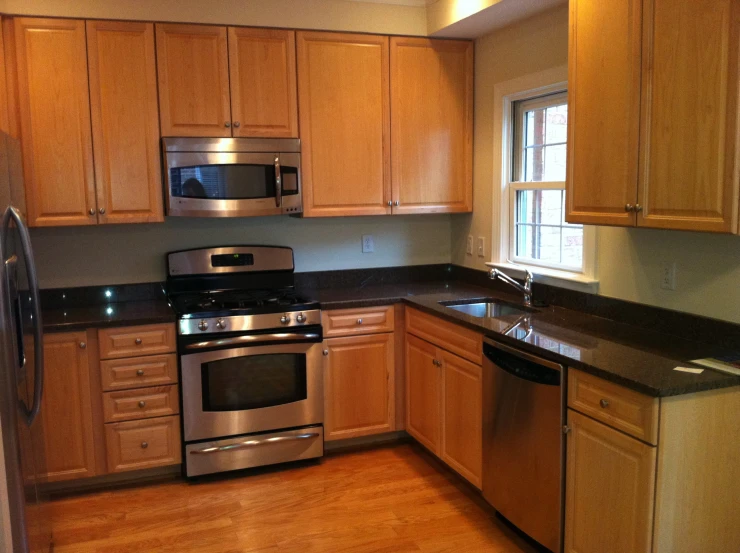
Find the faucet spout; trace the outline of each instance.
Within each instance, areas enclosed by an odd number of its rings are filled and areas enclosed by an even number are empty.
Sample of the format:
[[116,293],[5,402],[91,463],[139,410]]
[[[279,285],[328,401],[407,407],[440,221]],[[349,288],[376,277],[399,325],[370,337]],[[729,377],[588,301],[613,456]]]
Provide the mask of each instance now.
[[499,279],[505,282],[519,291],[523,293],[525,306],[532,307],[532,289],[533,275],[529,270],[525,269],[525,284],[523,285],[496,268],[492,268],[489,273],[489,277],[493,280]]

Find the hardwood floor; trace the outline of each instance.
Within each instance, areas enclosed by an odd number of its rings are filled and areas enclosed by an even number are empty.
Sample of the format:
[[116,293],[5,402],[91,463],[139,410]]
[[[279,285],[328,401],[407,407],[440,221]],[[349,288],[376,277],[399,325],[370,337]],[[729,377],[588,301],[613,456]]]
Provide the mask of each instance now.
[[195,484],[176,481],[61,498],[50,503],[54,519],[55,553],[200,553],[453,552],[530,553],[534,551],[498,520],[478,493],[418,447],[407,443],[329,456],[321,462],[294,466],[287,470],[271,469],[239,476],[205,480]]

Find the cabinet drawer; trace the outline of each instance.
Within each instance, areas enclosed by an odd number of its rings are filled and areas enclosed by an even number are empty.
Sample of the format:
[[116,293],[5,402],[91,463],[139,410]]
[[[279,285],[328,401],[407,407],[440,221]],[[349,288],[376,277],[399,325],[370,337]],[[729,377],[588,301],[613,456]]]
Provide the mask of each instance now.
[[408,307],[406,311],[406,331],[435,345],[458,355],[478,365],[482,365],[482,335],[434,316],[419,311]]
[[381,306],[356,309],[347,309],[327,311],[322,312],[322,321],[324,337],[334,337],[377,333],[390,332],[394,331],[394,311],[393,306]]
[[177,359],[176,354],[169,354],[137,358],[101,361],[101,374],[103,391],[109,391],[172,384],[177,383]]
[[171,324],[156,324],[139,326],[102,329],[98,331],[100,354],[100,359],[109,359],[168,353],[176,352],[175,337],[175,326]]
[[181,463],[180,428],[180,416],[163,417],[134,421],[106,424],[107,463],[109,472],[120,472]]
[[568,405],[569,407],[650,444],[657,445],[659,405],[659,400],[639,393],[577,370],[569,370]]
[[179,397],[177,385],[111,392],[103,393],[104,419],[108,423],[172,415],[179,414]]

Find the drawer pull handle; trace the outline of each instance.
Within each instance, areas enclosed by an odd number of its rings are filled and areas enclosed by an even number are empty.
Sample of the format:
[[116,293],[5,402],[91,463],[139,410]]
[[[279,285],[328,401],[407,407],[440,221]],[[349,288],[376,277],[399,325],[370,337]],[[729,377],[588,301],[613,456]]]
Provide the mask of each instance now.
[[138,403],[138,405],[140,408],[144,408],[146,406],[146,402],[144,400],[140,400]]
[[79,345],[80,349],[86,349],[86,347],[87,347],[85,342],[80,342]]
[[190,451],[190,455],[195,455],[212,454],[234,450],[245,449],[283,442],[300,441],[319,437],[319,433],[306,433],[289,436],[277,436],[270,438],[259,440],[251,440],[223,446],[210,447],[199,450],[194,450]]
[[144,371],[143,369],[139,369],[136,371],[136,375],[139,376],[144,376]]
[[356,320],[358,325],[362,325],[363,324],[363,320],[364,319],[360,318]]
[[610,404],[608,400],[604,399],[601,399],[599,403],[602,408],[608,408]]
[[148,447],[148,442],[145,441],[141,443],[141,448],[143,449],[147,449]]
[[142,343],[142,339],[140,338],[136,338],[135,340],[135,344],[137,345],[141,345]]

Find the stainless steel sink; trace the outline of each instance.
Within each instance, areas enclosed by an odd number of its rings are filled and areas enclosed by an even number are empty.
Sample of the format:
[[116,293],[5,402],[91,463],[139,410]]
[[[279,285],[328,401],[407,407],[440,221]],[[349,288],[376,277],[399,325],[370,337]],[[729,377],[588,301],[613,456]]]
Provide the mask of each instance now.
[[439,302],[441,305],[477,318],[494,318],[512,315],[518,316],[527,314],[533,311],[523,307],[519,307],[506,303],[494,300],[474,300],[469,302],[449,301]]

